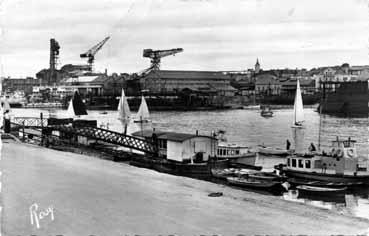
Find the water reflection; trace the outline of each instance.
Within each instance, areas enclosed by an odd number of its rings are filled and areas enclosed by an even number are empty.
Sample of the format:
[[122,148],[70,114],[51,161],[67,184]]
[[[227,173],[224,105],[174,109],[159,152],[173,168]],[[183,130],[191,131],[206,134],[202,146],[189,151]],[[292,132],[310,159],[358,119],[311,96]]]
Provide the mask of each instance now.
[[369,219],[369,209],[368,188],[363,186],[360,188],[348,189],[346,193],[330,194],[321,194],[305,193],[298,190],[294,189],[288,191],[283,194],[282,198],[288,201],[298,202],[317,207],[332,210],[344,214],[359,217],[365,218]]

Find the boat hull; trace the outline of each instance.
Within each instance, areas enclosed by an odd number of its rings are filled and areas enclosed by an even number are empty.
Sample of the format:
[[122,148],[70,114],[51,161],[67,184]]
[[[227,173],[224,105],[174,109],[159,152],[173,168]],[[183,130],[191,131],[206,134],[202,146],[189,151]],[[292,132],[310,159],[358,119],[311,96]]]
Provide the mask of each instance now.
[[132,159],[130,163],[132,165],[156,170],[156,171],[164,173],[195,178],[202,179],[211,179],[212,176],[211,169],[224,169],[229,167],[229,160],[218,160],[201,163],[193,163],[195,164],[187,163],[182,163],[168,160],[164,159],[157,159],[145,157],[138,157]]
[[321,173],[311,172],[297,171],[295,170],[283,169],[283,173],[288,177],[290,178],[294,178],[312,180],[322,181],[329,182],[339,183],[354,184],[352,183],[361,184],[369,184],[369,174],[360,176],[359,175],[355,176],[339,174],[333,174]]

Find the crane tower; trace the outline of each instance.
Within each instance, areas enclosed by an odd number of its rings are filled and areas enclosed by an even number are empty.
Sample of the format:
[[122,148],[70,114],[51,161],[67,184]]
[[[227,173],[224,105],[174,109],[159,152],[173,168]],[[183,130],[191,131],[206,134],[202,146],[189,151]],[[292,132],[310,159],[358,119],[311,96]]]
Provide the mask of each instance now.
[[93,65],[95,59],[95,55],[104,45],[110,38],[110,35],[103,40],[94,46],[86,52],[81,54],[80,55],[81,58],[88,58],[88,60],[87,61],[91,71],[92,71]]
[[173,49],[165,50],[160,50],[144,49],[143,52],[143,57],[151,58],[151,65],[150,69],[157,70],[161,69],[160,68],[161,57],[162,58],[168,56],[177,54],[178,53],[183,52],[183,49],[181,48],[177,48]]

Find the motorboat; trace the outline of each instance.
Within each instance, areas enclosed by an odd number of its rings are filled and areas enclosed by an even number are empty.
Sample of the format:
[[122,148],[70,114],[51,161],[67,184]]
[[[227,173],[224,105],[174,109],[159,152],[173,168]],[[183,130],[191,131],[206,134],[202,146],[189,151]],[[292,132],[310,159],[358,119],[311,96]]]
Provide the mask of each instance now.
[[346,139],[339,139],[337,136],[336,140],[332,141],[331,151],[327,152],[316,153],[312,155],[302,155],[294,154],[287,157],[287,165],[282,167],[282,171],[287,177],[292,178],[303,179],[313,181],[322,181],[336,183],[343,183],[352,185],[357,184],[369,184],[369,179],[368,162],[359,161],[355,145],[356,141],[350,138]]
[[220,159],[226,159],[230,160],[230,163],[249,165],[254,166],[256,161],[256,152],[252,151],[252,149],[248,147],[235,144],[224,143],[222,142],[218,144],[217,151],[217,158]]

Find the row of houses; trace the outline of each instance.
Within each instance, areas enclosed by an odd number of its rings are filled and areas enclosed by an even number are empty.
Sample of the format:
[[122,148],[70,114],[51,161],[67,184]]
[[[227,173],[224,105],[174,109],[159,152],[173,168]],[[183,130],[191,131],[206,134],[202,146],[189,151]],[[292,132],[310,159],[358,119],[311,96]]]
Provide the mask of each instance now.
[[[153,94],[172,94],[180,92],[190,92],[204,95],[208,95],[230,97],[237,95],[258,95],[262,96],[275,95],[293,95],[295,92],[297,78],[300,82],[301,88],[303,94],[314,94],[319,90],[321,81],[347,81],[364,80],[369,78],[369,66],[351,66],[346,63],[340,66],[314,68],[309,71],[305,69],[299,69],[293,70],[289,69],[267,70],[262,70],[258,60],[255,69],[241,72],[207,71],[192,71],[162,70],[150,71],[147,75],[136,77],[131,77],[127,74],[116,74],[108,75],[107,73],[97,74],[86,74],[78,76],[68,77],[60,79],[58,86],[66,91],[71,91],[78,89],[82,95],[101,96],[115,96],[119,94],[122,88],[126,89],[128,94],[138,94],[142,91],[147,91]],[[7,78],[3,80],[3,89],[21,90],[28,94],[41,89],[46,86],[41,85],[40,79],[27,78],[25,79],[15,79]]]

